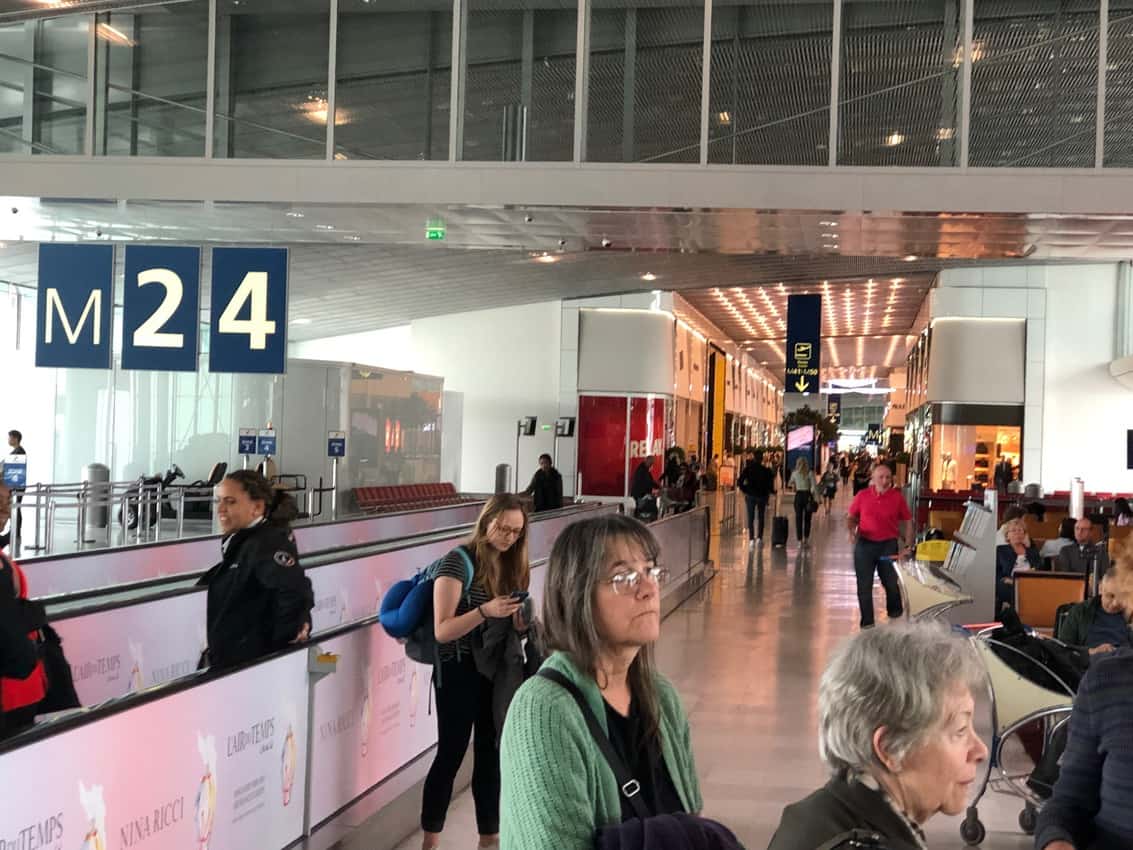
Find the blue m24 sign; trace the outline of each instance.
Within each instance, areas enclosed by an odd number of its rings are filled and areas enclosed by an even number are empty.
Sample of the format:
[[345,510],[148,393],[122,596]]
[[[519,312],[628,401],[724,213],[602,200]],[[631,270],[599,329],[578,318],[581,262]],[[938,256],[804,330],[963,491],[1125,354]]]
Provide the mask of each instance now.
[[114,263],[113,245],[42,244],[39,250],[39,290],[35,363],[37,367],[82,368],[110,369],[112,349],[112,294]]
[[197,368],[199,326],[200,248],[130,245],[125,250],[122,369],[196,372]]
[[284,373],[286,362],[287,299],[288,293],[288,254],[286,249],[214,248],[212,254],[212,275],[209,372],[258,373]]

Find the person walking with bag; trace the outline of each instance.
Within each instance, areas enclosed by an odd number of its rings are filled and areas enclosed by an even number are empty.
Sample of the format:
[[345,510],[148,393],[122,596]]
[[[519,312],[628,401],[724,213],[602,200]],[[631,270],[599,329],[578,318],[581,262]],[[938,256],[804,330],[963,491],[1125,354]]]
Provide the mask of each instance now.
[[472,786],[480,848],[498,846],[500,809],[500,762],[493,708],[493,681],[479,672],[473,652],[476,636],[488,623],[511,618],[513,629],[524,634],[528,629],[520,613],[530,582],[527,542],[528,521],[522,500],[512,494],[497,494],[488,501],[477,520],[473,539],[447,555],[439,564],[433,586],[433,624],[440,665],[434,670],[438,732],[437,750],[424,784],[421,818],[423,850],[438,848],[452,796],[454,782],[475,729]]
[[[764,455],[762,450],[748,450],[748,459],[743,468],[737,486],[744,493],[750,549],[762,542],[765,526],[767,503],[774,490],[775,473],[763,463]],[[758,527],[755,523],[758,515]]]
[[818,506],[816,498],[817,482],[808,462],[804,457],[799,457],[789,482],[789,487],[795,491],[794,502],[797,539],[802,547],[809,546],[809,541],[812,517]]
[[544,631],[551,654],[538,674],[520,687],[506,720],[502,742],[501,850],[587,850],[610,847],[673,847],[740,848],[729,831],[697,816],[702,806],[687,717],[674,686],[655,669],[654,648],[660,630],[660,586],[664,575],[656,563],[661,547],[643,524],[621,514],[583,520],[566,528],[555,541],[549,561],[543,603]]

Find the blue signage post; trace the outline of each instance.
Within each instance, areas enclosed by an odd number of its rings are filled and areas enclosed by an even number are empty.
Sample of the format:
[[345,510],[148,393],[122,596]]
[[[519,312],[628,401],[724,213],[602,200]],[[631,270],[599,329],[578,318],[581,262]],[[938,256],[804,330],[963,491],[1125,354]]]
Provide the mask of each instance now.
[[807,295],[789,295],[788,303],[786,364],[784,386],[786,393],[809,393],[819,391],[821,358],[820,353],[821,329],[821,294]]
[[216,248],[212,252],[212,268],[209,372],[282,374],[286,371],[288,278],[288,249]]
[[330,431],[328,434],[328,441],[327,456],[330,458],[340,458],[345,457],[346,451],[346,433],[342,431]]
[[3,462],[3,483],[12,489],[22,489],[26,487],[27,481],[27,455],[10,455]]
[[35,366],[40,367],[110,369],[111,364],[114,249],[112,245],[46,244],[40,245],[38,270],[39,282]]
[[122,368],[131,370],[196,371],[198,366],[200,275],[200,248],[189,247],[129,245],[125,248],[123,308]]
[[263,429],[258,432],[256,443],[256,454],[267,456],[272,456],[276,455],[277,446],[276,443],[276,432],[272,429]]
[[242,429],[239,430],[238,441],[238,454],[243,455],[252,455],[256,454],[257,437],[257,429]]

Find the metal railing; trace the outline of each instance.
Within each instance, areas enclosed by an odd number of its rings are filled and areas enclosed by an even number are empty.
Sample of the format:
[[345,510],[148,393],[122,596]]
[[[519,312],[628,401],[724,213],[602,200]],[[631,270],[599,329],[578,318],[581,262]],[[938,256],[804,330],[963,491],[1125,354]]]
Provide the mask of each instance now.
[[[214,497],[212,488],[188,487],[165,487],[161,484],[135,481],[89,481],[30,485],[18,492],[13,512],[28,513],[32,516],[32,535],[29,543],[23,538],[22,519],[13,518],[11,524],[11,552],[19,558],[23,550],[49,555],[57,549],[57,527],[62,518],[73,514],[76,528],[73,543],[77,551],[91,544],[113,545],[115,527],[120,528],[120,539],[123,544],[162,540],[162,519],[176,519],[176,540],[185,537],[186,508],[195,503],[211,503]],[[168,506],[170,513],[163,516],[163,506]],[[88,530],[99,535],[88,537]]]

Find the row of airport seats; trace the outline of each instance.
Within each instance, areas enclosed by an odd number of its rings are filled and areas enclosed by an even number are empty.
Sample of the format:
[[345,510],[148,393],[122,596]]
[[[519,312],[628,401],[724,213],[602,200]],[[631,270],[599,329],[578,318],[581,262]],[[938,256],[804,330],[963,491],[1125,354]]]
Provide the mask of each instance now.
[[476,497],[459,494],[451,481],[425,484],[367,486],[354,488],[353,493],[359,509],[366,513],[379,513],[450,505],[470,501],[477,501]]

